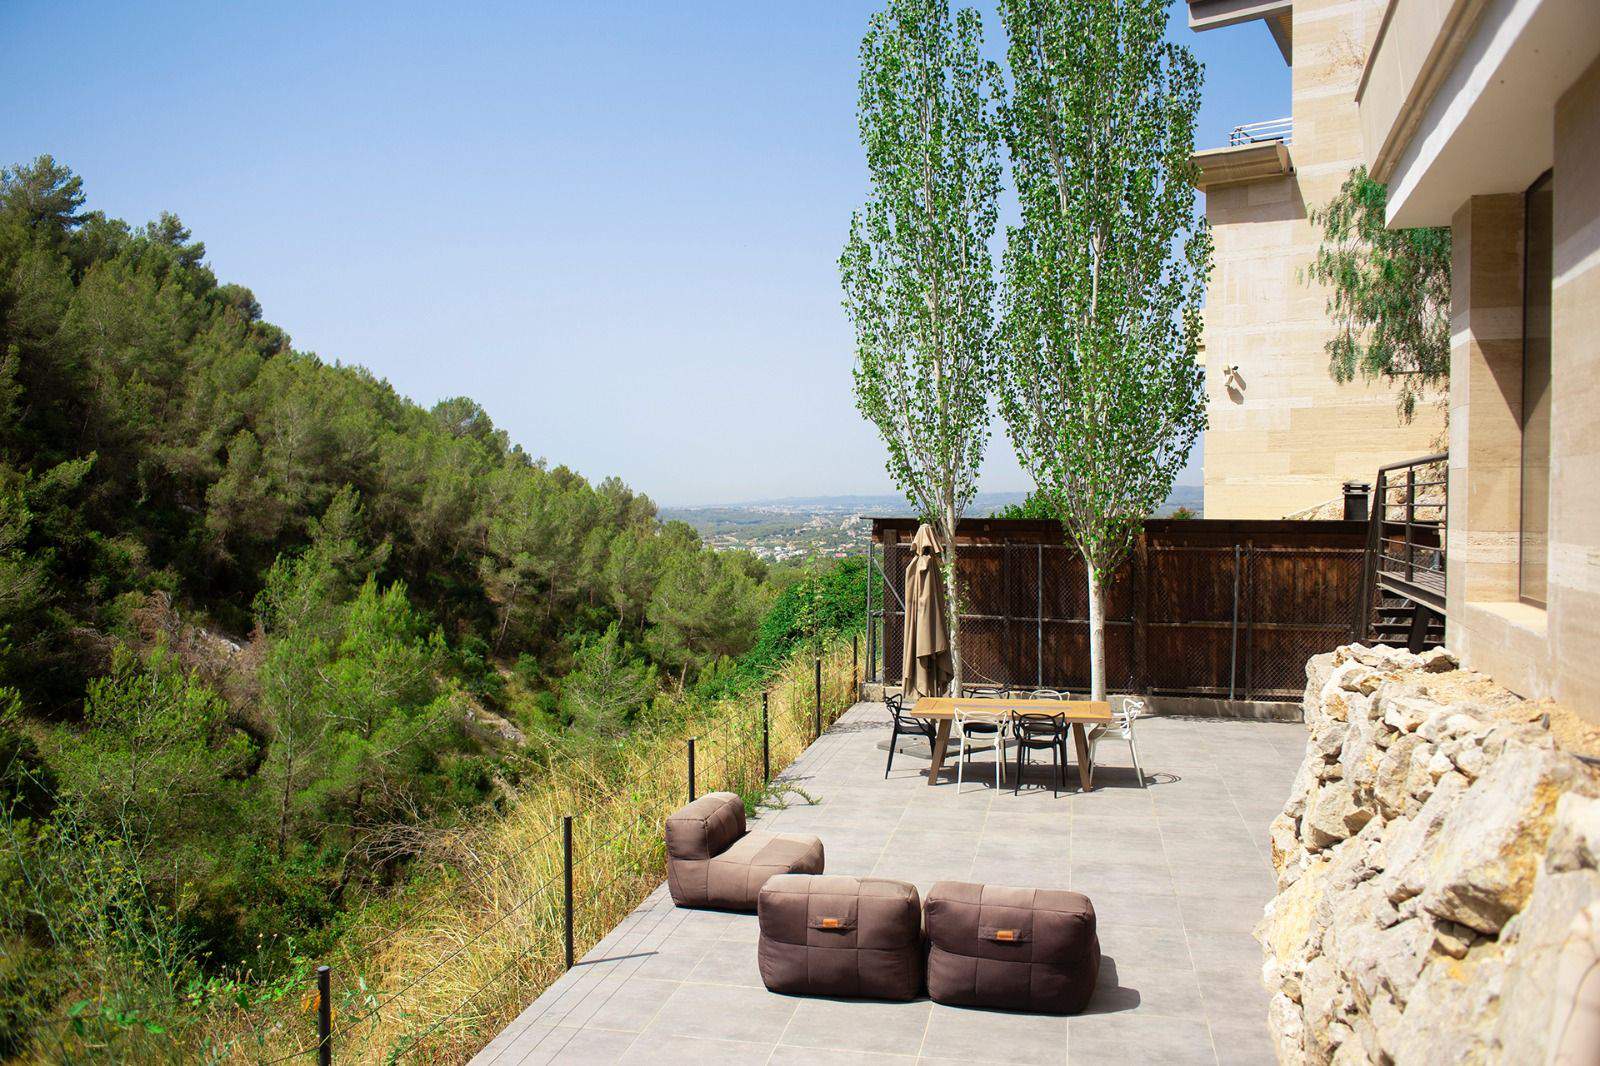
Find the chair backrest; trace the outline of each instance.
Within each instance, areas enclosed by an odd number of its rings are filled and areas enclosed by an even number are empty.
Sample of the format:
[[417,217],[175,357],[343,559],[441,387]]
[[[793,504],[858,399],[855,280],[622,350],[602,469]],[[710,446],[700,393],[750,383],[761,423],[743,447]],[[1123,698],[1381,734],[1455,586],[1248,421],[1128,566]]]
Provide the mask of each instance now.
[[957,708],[953,714],[955,727],[959,730],[970,724],[975,724],[987,726],[997,726],[1005,723],[1010,717],[1009,712],[999,712],[979,710],[968,710]]
[[1014,725],[1018,735],[1026,740],[1057,739],[1066,736],[1067,724],[1064,716],[1039,713],[1018,713],[1014,719]]
[[902,730],[910,729],[915,730],[922,730],[922,720],[915,716],[914,712],[909,712],[905,709],[903,697],[899,695],[892,695],[885,698],[886,705],[892,717],[899,725]]
[[1009,690],[1002,686],[986,685],[963,685],[962,690],[962,695],[969,698],[992,698],[1003,699],[1008,697]]
[[1067,698],[1060,691],[1052,689],[1040,689],[1022,693],[1023,698],[1034,699],[1063,700]]
[[708,860],[721,853],[747,833],[744,802],[737,794],[723,792],[705,794],[667,817],[665,828],[668,859],[689,860]]
[[1147,702],[1141,698],[1128,696],[1121,699],[1113,709],[1113,714],[1117,721],[1124,725],[1131,722],[1147,712]]

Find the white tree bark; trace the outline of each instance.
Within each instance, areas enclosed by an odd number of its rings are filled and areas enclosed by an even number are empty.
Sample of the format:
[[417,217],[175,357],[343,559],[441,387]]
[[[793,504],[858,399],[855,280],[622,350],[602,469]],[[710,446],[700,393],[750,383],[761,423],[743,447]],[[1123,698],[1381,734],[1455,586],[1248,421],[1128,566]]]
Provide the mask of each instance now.
[[949,620],[952,678],[950,695],[960,698],[963,679],[963,670],[959,629],[960,605],[957,589],[957,550],[953,536],[947,540],[944,551],[946,598]]
[[1088,584],[1088,611],[1089,623],[1091,700],[1102,701],[1106,699],[1105,668],[1105,638],[1104,593],[1100,572],[1086,557],[1085,561]]

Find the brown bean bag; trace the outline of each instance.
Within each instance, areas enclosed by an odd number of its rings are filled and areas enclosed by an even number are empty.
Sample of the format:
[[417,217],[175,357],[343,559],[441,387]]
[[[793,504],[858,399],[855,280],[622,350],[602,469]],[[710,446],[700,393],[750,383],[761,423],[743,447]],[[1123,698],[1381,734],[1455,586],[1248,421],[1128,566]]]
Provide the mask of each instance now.
[[840,876],[779,875],[768,880],[760,891],[758,905],[759,936],[758,957],[763,982],[770,991],[787,994],[910,1000],[923,994],[923,959],[920,900],[915,886],[894,880]]
[[1067,891],[990,886],[956,882],[939,882],[929,891],[925,915],[929,943],[928,980],[929,996],[938,1003],[1045,1013],[1077,1013],[1086,1007],[1095,988],[1100,960],[1094,907],[1085,895]]
[[746,831],[744,801],[733,793],[720,792],[704,795],[668,817],[665,826],[669,890],[677,906],[745,911],[755,911],[758,892],[765,881],[773,875],[792,872],[821,873],[824,861],[823,846],[817,837]]

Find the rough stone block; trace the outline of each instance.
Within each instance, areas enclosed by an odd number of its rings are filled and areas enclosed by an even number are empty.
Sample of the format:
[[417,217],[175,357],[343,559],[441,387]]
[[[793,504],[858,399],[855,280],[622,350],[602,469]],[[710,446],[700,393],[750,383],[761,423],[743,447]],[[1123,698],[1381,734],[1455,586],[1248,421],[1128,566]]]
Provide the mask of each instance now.
[[1557,802],[1566,791],[1592,796],[1597,790],[1593,773],[1575,758],[1562,752],[1511,746],[1465,794],[1441,827],[1442,846],[1423,894],[1423,907],[1435,916],[1454,921],[1485,934],[1494,934],[1527,902],[1553,823]]

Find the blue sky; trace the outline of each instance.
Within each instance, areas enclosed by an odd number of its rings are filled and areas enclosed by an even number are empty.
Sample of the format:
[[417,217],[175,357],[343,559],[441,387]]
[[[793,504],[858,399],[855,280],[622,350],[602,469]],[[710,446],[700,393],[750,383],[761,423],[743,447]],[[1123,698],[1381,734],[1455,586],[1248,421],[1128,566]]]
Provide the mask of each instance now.
[[[836,263],[850,214],[866,190],[854,119],[857,45],[874,2],[505,3],[84,3],[7,0],[0,8],[0,163],[51,153],[83,175],[91,206],[138,223],[171,209],[204,241],[218,277],[251,286],[274,322],[323,359],[364,364],[421,403],[470,394],[525,448],[596,478],[614,473],[667,505],[892,490],[874,431],[856,414],[851,395],[851,331],[840,307]],[[1220,145],[1234,124],[1288,114],[1289,74],[1260,23],[1199,35],[1187,30],[1180,1],[1168,32],[1193,48],[1208,70],[1198,143]],[[1027,487],[998,426],[981,487],[1006,492]]]

